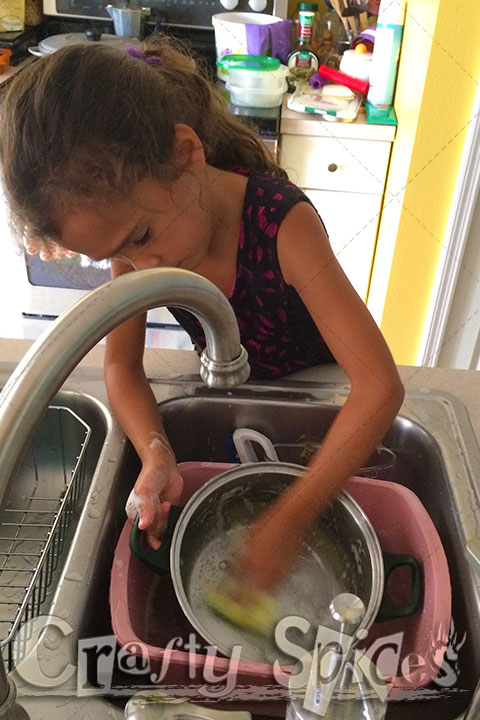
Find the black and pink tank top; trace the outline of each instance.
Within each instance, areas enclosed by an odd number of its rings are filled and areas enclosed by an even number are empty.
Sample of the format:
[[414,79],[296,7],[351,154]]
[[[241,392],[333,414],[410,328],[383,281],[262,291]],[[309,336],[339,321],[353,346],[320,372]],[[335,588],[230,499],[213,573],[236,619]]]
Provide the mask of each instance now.
[[[287,179],[249,174],[245,197],[238,248],[236,278],[229,300],[237,318],[242,343],[248,352],[252,379],[265,379],[285,375],[304,368],[335,361],[297,291],[284,281],[277,254],[277,236],[280,225],[291,208],[301,201],[312,204],[303,192]],[[197,351],[201,352],[205,346],[205,337],[199,321],[189,312],[178,308],[168,308],[190,336]]]

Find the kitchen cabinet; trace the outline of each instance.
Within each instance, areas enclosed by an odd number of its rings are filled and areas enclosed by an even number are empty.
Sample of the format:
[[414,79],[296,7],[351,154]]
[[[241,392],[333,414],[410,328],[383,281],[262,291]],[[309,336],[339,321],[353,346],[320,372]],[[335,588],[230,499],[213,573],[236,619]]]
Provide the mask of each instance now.
[[337,258],[359,295],[366,301],[375,250],[375,245],[391,148],[395,133],[395,126],[368,125],[364,116],[360,115],[354,123],[334,123],[323,120],[319,117],[292,111],[284,105],[281,118],[279,161],[293,182],[305,191],[319,213],[328,232],[331,244]]

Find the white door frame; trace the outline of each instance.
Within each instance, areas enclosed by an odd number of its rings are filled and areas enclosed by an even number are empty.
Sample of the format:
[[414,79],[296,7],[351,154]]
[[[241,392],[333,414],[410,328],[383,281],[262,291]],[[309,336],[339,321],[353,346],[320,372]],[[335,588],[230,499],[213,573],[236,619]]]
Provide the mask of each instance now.
[[463,257],[468,238],[471,223],[480,187],[480,83],[479,81],[474,101],[453,196],[437,269],[431,295],[416,363],[417,365],[433,367],[437,365],[438,357],[441,349]]

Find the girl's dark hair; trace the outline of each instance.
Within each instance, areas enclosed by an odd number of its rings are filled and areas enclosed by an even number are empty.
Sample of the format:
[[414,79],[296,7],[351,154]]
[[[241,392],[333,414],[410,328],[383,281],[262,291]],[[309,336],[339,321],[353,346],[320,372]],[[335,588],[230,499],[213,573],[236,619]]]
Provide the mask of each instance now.
[[1,108],[0,156],[5,194],[10,207],[12,223],[20,235],[28,234],[39,239],[57,237],[56,218],[58,211],[78,201],[113,193],[127,194],[138,180],[148,178],[166,180],[175,178],[179,172],[172,156],[175,123],[188,124],[201,139],[208,164],[220,169],[242,166],[262,174],[286,176],[263,146],[258,135],[228,111],[223,101],[195,60],[170,39],[157,34],[146,41],[143,48],[147,55],[161,58],[161,63],[152,65],[121,50],[101,45],[76,45],[61,49],[21,70],[11,84]]

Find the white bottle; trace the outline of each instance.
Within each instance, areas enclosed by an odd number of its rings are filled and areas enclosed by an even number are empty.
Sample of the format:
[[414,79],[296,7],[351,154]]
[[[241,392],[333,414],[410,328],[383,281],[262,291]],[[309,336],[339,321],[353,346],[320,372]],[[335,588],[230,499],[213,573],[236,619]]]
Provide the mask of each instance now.
[[406,4],[406,0],[382,0],[378,17],[370,74],[370,87],[367,97],[367,101],[380,108],[387,108],[392,105],[398,66],[398,62],[403,32]]

